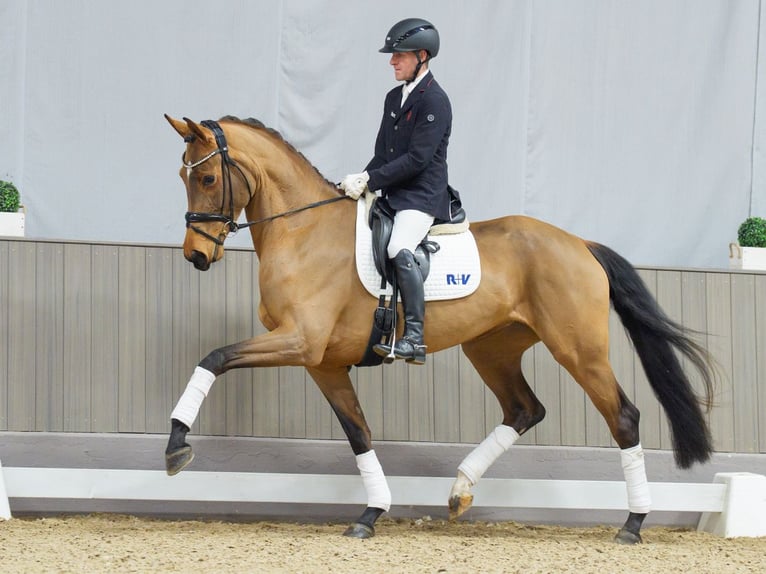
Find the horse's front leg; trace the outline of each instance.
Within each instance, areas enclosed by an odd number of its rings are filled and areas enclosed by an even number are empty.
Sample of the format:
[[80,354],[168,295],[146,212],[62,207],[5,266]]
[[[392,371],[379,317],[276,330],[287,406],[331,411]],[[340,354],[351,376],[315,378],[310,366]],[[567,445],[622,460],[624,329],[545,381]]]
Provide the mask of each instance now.
[[204,400],[217,377],[233,368],[304,365],[315,359],[310,353],[303,337],[296,330],[283,328],[266,333],[252,339],[217,349],[208,354],[198,365],[194,371],[185,390],[171,414],[171,431],[165,454],[166,470],[168,475],[175,475],[192,463],[194,456],[191,446],[186,442],[186,436],[197,416]]
[[381,466],[371,444],[371,434],[352,384],[346,367],[328,369],[316,368],[306,368],[330,404],[347,436],[352,449],[356,457],[356,461],[368,499],[367,506],[356,522],[347,528],[343,535],[358,538],[371,538],[375,532],[374,525],[382,513],[388,511],[391,505],[391,493]]

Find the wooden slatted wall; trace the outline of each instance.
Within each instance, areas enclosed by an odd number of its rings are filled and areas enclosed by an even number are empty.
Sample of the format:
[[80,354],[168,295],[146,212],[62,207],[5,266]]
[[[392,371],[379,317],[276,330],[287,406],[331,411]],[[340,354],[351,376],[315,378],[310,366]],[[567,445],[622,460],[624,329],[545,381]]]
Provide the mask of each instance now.
[[[209,350],[264,331],[257,318],[257,257],[250,251],[228,250],[225,260],[204,273],[196,272],[175,247],[0,240],[0,430],[27,431],[167,433],[169,415],[195,365]],[[718,452],[765,453],[766,443],[766,274],[707,270],[640,269],[640,273],[667,313],[682,324],[707,333],[701,340],[717,358],[723,373],[710,419]],[[500,410],[459,348],[431,355],[425,367],[398,365],[352,370],[353,380],[375,439],[382,440],[478,443],[500,420]],[[214,385],[192,432],[208,435],[313,438],[344,438],[342,430],[316,387],[302,369],[288,367],[230,372]],[[606,446],[612,444],[606,425],[577,384],[552,359],[546,348],[538,344],[524,356],[524,373],[549,412],[545,421],[522,438],[522,444]],[[641,411],[642,444],[649,448],[670,449],[667,425],[617,317],[611,316],[611,359],[618,379]]]

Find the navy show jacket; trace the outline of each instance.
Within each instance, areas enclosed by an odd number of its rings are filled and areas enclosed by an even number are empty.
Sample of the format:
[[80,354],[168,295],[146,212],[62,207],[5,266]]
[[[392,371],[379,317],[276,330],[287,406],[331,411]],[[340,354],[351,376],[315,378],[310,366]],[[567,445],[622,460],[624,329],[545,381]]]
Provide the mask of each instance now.
[[366,166],[369,177],[368,186],[370,190],[381,190],[383,195],[394,210],[415,209],[429,214],[438,219],[450,220],[450,199],[448,191],[447,148],[451,131],[452,113],[448,96],[428,71],[401,107],[402,90],[400,86],[390,90],[385,99],[383,116],[376,141],[374,158]]

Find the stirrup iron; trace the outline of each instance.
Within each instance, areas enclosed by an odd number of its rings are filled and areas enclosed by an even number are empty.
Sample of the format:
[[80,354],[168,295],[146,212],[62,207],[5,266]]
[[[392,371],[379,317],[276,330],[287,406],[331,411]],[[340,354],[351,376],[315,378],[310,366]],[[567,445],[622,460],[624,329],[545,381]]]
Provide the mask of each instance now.
[[390,364],[394,362],[396,358],[394,351],[396,341],[396,337],[395,326],[394,324],[394,330],[392,333],[390,343],[390,350],[388,354],[384,357],[383,362],[386,364]]

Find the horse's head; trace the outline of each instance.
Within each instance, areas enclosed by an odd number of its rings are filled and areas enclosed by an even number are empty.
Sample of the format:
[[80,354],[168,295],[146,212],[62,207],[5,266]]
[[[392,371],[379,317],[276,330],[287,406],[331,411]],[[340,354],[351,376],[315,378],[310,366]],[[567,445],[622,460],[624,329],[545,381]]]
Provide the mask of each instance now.
[[237,230],[236,221],[242,211],[252,198],[252,190],[246,174],[230,156],[230,152],[224,132],[218,123],[208,121],[198,124],[189,119],[177,120],[165,114],[166,119],[183,138],[187,145],[182,158],[183,165],[180,170],[180,175],[186,187],[188,200],[188,210],[186,214],[187,229],[184,242],[184,256],[199,270],[207,270],[212,263],[222,258],[224,253],[223,242],[229,233]]

